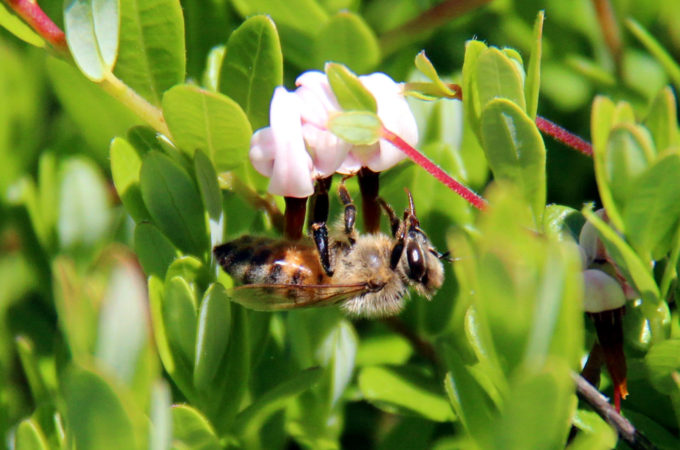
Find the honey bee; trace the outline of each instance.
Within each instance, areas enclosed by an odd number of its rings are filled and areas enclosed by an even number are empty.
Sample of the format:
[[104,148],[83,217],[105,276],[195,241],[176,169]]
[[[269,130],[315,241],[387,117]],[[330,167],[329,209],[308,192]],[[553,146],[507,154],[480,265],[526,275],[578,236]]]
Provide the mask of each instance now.
[[417,293],[429,299],[442,286],[444,275],[442,259],[447,258],[433,247],[424,231],[420,228],[411,194],[407,191],[410,205],[404,213],[404,220],[399,220],[390,206],[380,198],[379,203],[390,219],[392,237],[382,233],[358,234],[354,226],[356,210],[343,182],[339,189],[339,195],[344,207],[344,217],[328,232],[325,222],[312,224],[310,236],[294,242],[266,237],[243,236],[235,240],[216,246],[213,251],[218,262],[241,286],[234,288],[232,295],[234,301],[254,310],[269,311],[338,304],[349,316],[382,317],[397,314],[403,309],[409,286],[415,288]]

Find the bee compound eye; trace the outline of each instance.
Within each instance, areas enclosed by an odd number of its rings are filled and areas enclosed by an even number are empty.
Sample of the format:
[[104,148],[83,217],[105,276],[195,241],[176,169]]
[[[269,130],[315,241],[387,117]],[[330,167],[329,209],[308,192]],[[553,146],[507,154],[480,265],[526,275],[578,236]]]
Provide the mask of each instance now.
[[412,241],[408,243],[406,250],[408,266],[409,268],[409,278],[416,281],[421,281],[425,273],[425,260],[423,252],[420,246],[416,242]]

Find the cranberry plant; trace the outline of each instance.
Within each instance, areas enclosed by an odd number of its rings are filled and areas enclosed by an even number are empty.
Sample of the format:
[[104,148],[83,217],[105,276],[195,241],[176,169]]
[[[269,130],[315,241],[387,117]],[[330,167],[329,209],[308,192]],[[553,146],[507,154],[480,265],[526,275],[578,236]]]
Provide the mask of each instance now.
[[[675,301],[680,253],[680,149],[675,91],[680,85],[678,8],[672,1],[638,5],[610,1],[544,2],[530,7],[503,2],[317,1],[67,0],[63,2],[0,1],[0,23],[9,32],[0,35],[0,280],[0,426],[4,442],[17,448],[285,448],[293,441],[302,447],[453,448],[676,448],[680,446],[680,339]],[[366,168],[383,198],[399,213],[409,205],[403,188],[412,192],[421,226],[438,249],[452,252],[444,285],[430,302],[413,294],[401,316],[376,320],[348,318],[334,307],[271,313],[249,310],[230,300],[234,281],[220,269],[212,254],[213,246],[245,234],[294,237],[302,232],[307,192],[332,175],[330,221],[343,215],[334,192],[342,175],[360,173],[345,182],[359,209],[358,228],[378,211],[362,180]],[[328,82],[325,94],[335,109],[320,121],[324,140],[288,152],[275,122],[298,125],[308,116],[275,109],[277,95],[291,99],[296,77],[309,70]],[[418,138],[388,120],[382,97],[362,75],[386,71],[408,98]],[[390,167],[370,164],[365,148],[394,151]],[[614,409],[595,391],[583,390],[585,379],[616,401]],[[663,43],[646,30],[654,23],[668,32]],[[613,308],[612,327],[603,329],[600,314]],[[333,156],[338,164],[323,172],[319,160]],[[591,145],[543,117],[590,138]],[[339,165],[351,151],[357,166]]]

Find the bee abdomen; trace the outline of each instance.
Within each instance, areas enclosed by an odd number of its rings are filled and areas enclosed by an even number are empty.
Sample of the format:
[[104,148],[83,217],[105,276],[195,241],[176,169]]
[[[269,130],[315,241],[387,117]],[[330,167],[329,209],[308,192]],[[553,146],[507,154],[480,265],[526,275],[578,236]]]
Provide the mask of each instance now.
[[237,239],[215,247],[213,251],[218,262],[226,272],[238,281],[245,284],[279,283],[280,266],[274,263],[282,257],[282,252],[274,239],[260,237],[244,236]]

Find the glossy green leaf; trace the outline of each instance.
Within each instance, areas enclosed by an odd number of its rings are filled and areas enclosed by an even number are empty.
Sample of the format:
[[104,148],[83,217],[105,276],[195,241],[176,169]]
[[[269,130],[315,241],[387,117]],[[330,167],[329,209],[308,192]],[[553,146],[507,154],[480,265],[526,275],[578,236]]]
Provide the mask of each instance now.
[[195,359],[193,369],[193,376],[194,384],[198,389],[209,393],[214,384],[214,380],[227,348],[231,330],[231,307],[230,300],[224,287],[218,283],[213,283],[206,292],[201,302],[197,329]]
[[380,48],[375,34],[361,16],[349,11],[341,11],[332,17],[324,26],[316,37],[315,47],[317,54],[317,64],[320,68],[327,61],[332,61],[344,64],[357,73],[369,73],[380,61]]
[[269,107],[274,88],[283,84],[283,58],[277,30],[275,25],[271,18],[262,14],[248,19],[232,33],[227,43],[226,53],[221,67],[218,90],[237,102],[243,109],[247,115],[253,129],[263,128],[269,124]]
[[45,41],[24,22],[8,10],[4,3],[0,3],[0,27],[4,28],[11,33],[20,39],[28,43],[38,47],[45,47]]
[[139,180],[142,163],[142,154],[126,140],[117,136],[111,143],[110,151],[111,167],[114,184],[119,196],[127,211],[137,223],[151,218],[144,204],[141,193],[139,184]]
[[535,121],[537,113],[540,85],[540,79],[542,51],[543,25],[545,13],[542,9],[538,14],[534,23],[534,30],[533,43],[525,86],[525,94],[527,106],[527,115]]
[[196,339],[197,307],[196,300],[190,288],[185,280],[179,277],[173,277],[166,282],[163,295],[162,314],[168,341],[175,357],[175,361],[182,364],[181,370],[191,373],[195,358]]
[[380,139],[382,132],[382,124],[378,116],[374,113],[363,111],[352,111],[337,114],[328,120],[328,127],[331,132],[342,139],[355,145],[370,145],[375,143]]
[[176,405],[172,407],[172,415],[173,423],[172,428],[174,445],[182,448],[208,450],[220,450],[223,448],[220,444],[217,436],[209,421],[196,409],[188,405]]
[[60,171],[59,215],[57,225],[58,236],[62,248],[70,249],[93,246],[106,235],[110,228],[112,219],[105,179],[95,165],[89,160],[82,158],[73,158],[63,162]]
[[107,447],[132,449],[139,448],[141,443],[136,441],[132,419],[128,414],[118,394],[110,384],[98,374],[92,371],[73,367],[65,374],[63,384],[63,391],[65,406],[65,415],[69,428],[69,432],[78,448],[86,449],[103,448]]
[[667,86],[659,92],[652,102],[650,109],[644,122],[645,125],[653,137],[657,153],[662,152],[670,147],[678,144],[679,140],[677,114],[676,110],[677,106],[675,97],[671,88]]
[[[627,203],[628,198],[635,189],[636,179],[649,165],[653,157],[649,148],[645,146],[639,128],[632,125],[623,124],[613,127],[607,141],[603,162],[605,167],[604,174],[618,211],[622,211]],[[607,210],[612,209],[612,205],[604,204]]]
[[140,178],[142,196],[149,212],[158,228],[179,248],[184,252],[202,255],[207,251],[209,246],[204,213],[200,196],[191,178],[182,167],[160,152],[152,151],[145,156],[143,161]]
[[150,408],[150,418],[152,426],[150,431],[149,444],[149,450],[164,450],[171,447],[172,439],[172,423],[171,392],[169,386],[164,380],[158,380],[153,384]]
[[377,102],[371,93],[363,85],[356,75],[345,66],[337,63],[327,63],[325,66],[325,71],[332,90],[341,108],[347,111],[357,111],[377,113]]
[[579,211],[567,206],[555,204],[550,204],[545,208],[543,229],[547,235],[554,237],[559,240],[572,240],[577,243],[579,237],[580,231],[584,223],[584,219],[582,215]]
[[667,394],[678,390],[678,386],[671,376],[680,372],[680,340],[676,339],[671,339],[659,342],[653,345],[650,350],[646,355],[644,360],[648,376],[655,389],[662,393]]
[[496,179],[509,181],[520,187],[526,199],[532,207],[536,221],[540,223],[546,200],[546,181],[545,174],[546,154],[543,140],[534,123],[516,104],[507,99],[498,99],[488,101],[482,112],[480,125],[482,142],[489,165]]
[[472,130],[478,134],[480,118],[483,105],[478,90],[478,83],[477,70],[478,60],[481,54],[487,50],[487,46],[483,42],[476,40],[468,40],[465,46],[465,53],[462,72],[462,88],[465,93],[465,100],[463,103],[466,119],[469,120]]
[[375,366],[362,369],[358,377],[358,385],[366,400],[390,412],[415,414],[437,422],[454,421],[454,414],[439,385],[423,374],[409,367],[397,367]]
[[119,54],[114,73],[130,87],[154,105],[160,105],[163,93],[174,85],[184,82],[185,66],[184,20],[179,0],[120,0],[121,24],[121,33]]
[[526,105],[524,95],[524,85],[522,76],[517,67],[515,62],[497,48],[487,48],[480,53],[477,57],[476,66],[477,85],[475,94],[479,100],[479,104],[484,110],[489,102],[497,98],[503,98],[508,100],[513,103],[522,111],[526,111]]
[[680,88],[680,67],[672,55],[668,53],[658,41],[633,18],[626,18],[626,24],[628,28],[633,34],[660,63],[664,68],[676,87],[676,89]]
[[239,435],[243,435],[256,430],[274,413],[284,407],[291,398],[305,391],[318,382],[323,373],[322,369],[316,368],[310,368],[297,373],[283,381],[267,392],[263,394],[253,403],[239,414],[234,425],[235,434]]
[[634,247],[643,255],[655,254],[660,259],[669,251],[680,220],[680,167],[680,154],[672,153],[658,159],[637,179],[625,205],[623,216],[625,225],[626,235]]
[[175,379],[176,367],[175,360],[171,351],[167,332],[163,315],[164,299],[164,284],[161,278],[155,275],[148,276],[149,310],[156,344],[160,358],[166,371]]
[[222,195],[219,186],[216,172],[209,158],[201,151],[198,149],[194,155],[194,165],[195,175],[203,203],[203,205],[208,212],[210,219],[219,220],[222,212]]
[[190,85],[179,85],[166,92],[163,98],[163,113],[175,143],[187,154],[191,157],[198,148],[204,151],[214,164],[218,172],[230,170],[242,164],[247,158],[252,130],[246,115],[238,104],[222,94],[206,91]]
[[13,448],[17,450],[46,450],[50,448],[44,434],[39,425],[34,419],[25,419],[19,423],[14,436],[14,444]]
[[135,227],[134,242],[134,248],[141,265],[147,275],[154,275],[164,279],[167,270],[170,265],[178,255],[178,251],[170,241],[160,231],[156,226],[150,223],[142,222]]
[[71,54],[81,71],[92,81],[101,81],[112,69],[117,57],[119,33],[119,0],[65,0],[64,5],[64,21],[66,38]]

